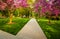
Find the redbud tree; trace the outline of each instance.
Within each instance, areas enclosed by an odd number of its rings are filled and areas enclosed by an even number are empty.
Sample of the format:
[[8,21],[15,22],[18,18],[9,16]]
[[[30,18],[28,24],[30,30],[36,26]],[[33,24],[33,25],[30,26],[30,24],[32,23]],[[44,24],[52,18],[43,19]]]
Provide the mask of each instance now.
[[48,13],[49,22],[50,24],[50,18],[52,14],[55,14],[56,17],[54,18],[58,17],[58,16],[60,13],[60,0],[36,0],[35,4],[34,5],[34,11],[38,13],[39,15]]
[[23,7],[27,7],[28,3],[27,5],[27,0],[0,0],[0,10],[3,10],[1,11],[8,9],[9,14],[10,18],[9,24],[11,24],[12,23],[13,11],[18,8]]
[[[39,12],[43,13],[48,12],[52,14],[56,14],[57,17],[60,12],[60,0],[38,0],[37,2],[36,0],[34,7],[35,5],[34,9],[35,8],[34,10],[37,12]],[[38,9],[41,8],[40,10]]]

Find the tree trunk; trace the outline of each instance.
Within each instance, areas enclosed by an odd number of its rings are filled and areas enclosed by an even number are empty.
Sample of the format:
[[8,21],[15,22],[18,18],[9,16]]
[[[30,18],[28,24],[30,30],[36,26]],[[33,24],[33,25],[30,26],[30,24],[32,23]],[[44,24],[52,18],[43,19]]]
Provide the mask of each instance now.
[[9,23],[7,24],[12,24],[13,14],[14,13],[9,13]]
[[49,15],[49,22],[47,23],[51,24],[50,17]]

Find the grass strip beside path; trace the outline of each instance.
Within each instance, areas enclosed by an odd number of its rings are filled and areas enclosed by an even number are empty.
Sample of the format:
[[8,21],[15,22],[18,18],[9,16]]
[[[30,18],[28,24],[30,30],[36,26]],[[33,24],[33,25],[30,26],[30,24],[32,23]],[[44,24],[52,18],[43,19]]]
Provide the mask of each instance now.
[[44,32],[48,39],[60,39],[60,20],[56,21],[58,20],[51,20],[51,24],[48,24],[48,20],[46,19],[39,19],[37,20],[40,26]]
[[6,19],[0,19],[0,30],[2,30],[12,34],[15,35],[20,31],[29,20],[28,18],[13,18],[13,22],[15,23],[11,24],[8,24],[8,20],[9,22],[8,18],[4,18]]

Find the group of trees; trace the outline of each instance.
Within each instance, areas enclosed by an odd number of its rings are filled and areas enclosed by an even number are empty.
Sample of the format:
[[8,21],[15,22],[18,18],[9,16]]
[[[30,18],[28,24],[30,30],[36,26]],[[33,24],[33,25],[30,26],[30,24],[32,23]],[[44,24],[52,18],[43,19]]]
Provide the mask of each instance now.
[[[7,10],[8,13],[6,14],[9,14],[10,20],[9,24],[11,24],[12,23],[12,19],[14,10],[15,10],[21,7],[27,7],[28,6],[27,1],[28,0],[0,0],[0,11],[4,11]],[[4,13],[5,13],[6,12],[4,12]]]
[[[56,16],[53,18],[57,18],[59,16],[60,12],[60,0],[0,0],[0,13],[1,11],[4,15],[5,14],[9,15],[10,18],[10,22],[8,23],[12,23],[12,20],[13,14],[19,13],[17,14],[19,17],[20,14],[24,15],[23,14],[27,16],[28,18],[28,15],[32,13],[32,12],[36,14],[37,12],[38,16],[39,17],[43,16],[43,15],[48,17],[50,19],[51,16]],[[23,8],[22,10],[20,9]],[[27,14],[24,14],[25,13]]]
[[60,18],[59,15],[60,17],[60,0],[38,0],[36,1],[34,7],[35,5],[34,10],[34,11],[38,13],[38,14],[40,18],[43,14],[45,17],[48,17],[49,21],[50,24],[50,20],[52,16],[54,19]]
[[39,13],[44,13],[48,12],[50,14],[56,14],[57,17],[59,13],[60,15],[60,2],[59,4],[60,0],[38,0],[35,4],[35,11],[37,11]]

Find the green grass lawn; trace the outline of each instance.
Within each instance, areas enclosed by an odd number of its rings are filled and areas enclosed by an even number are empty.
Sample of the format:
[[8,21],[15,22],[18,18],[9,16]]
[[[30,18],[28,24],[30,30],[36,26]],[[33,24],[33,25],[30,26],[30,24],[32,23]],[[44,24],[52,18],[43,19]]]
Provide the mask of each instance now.
[[15,35],[20,31],[29,20],[28,18],[13,18],[13,22],[15,23],[11,24],[8,24],[8,20],[9,22],[8,18],[4,18],[6,19],[0,19],[0,30],[2,30],[12,34]]
[[48,20],[46,19],[38,19],[38,22],[40,26],[44,32],[47,38],[50,39],[60,39],[60,20],[56,21],[58,20],[51,20],[51,24],[48,24]]

